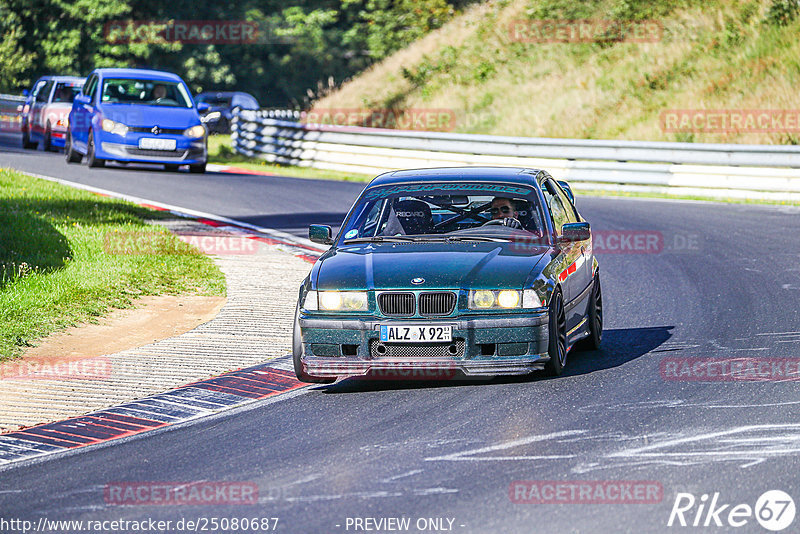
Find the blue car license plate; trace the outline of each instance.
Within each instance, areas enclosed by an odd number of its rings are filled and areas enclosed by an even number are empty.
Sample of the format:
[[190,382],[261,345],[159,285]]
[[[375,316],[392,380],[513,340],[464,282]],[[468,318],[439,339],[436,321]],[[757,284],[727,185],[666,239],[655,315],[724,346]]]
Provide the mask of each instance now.
[[392,343],[419,343],[424,342],[431,343],[452,341],[452,325],[380,325],[380,341]]

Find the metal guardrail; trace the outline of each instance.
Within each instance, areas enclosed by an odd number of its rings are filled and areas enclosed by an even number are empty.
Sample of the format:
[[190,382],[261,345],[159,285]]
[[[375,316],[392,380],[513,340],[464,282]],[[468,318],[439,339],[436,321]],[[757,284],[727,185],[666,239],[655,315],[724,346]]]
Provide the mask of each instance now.
[[310,125],[272,118],[259,112],[240,111],[232,120],[232,140],[234,149],[242,154],[276,163],[369,174],[404,168],[473,165],[501,165],[545,168],[557,178],[567,180],[581,188],[668,191],[716,197],[769,198],[780,200],[800,200],[800,147],[777,145],[747,145],[585,140],[512,137],[317,125]]
[[0,94],[0,132],[16,132],[20,131],[22,106],[27,98],[23,96]]

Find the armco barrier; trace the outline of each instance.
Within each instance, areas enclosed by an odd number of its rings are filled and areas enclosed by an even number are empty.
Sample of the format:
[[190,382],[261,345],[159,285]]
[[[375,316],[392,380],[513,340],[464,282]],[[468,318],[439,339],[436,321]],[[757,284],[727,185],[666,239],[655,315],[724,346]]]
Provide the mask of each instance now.
[[0,94],[0,132],[20,132],[22,106],[26,99],[25,97],[12,95]]
[[679,193],[708,197],[727,197],[784,200],[800,200],[800,147],[784,145],[746,145],[588,140],[513,137],[318,125],[276,119],[274,109],[269,114],[244,110],[235,114],[232,124],[232,143],[236,152],[276,163],[350,172],[374,174],[394,169],[470,165],[494,165],[544,168],[559,179],[564,179],[582,189],[613,189]]

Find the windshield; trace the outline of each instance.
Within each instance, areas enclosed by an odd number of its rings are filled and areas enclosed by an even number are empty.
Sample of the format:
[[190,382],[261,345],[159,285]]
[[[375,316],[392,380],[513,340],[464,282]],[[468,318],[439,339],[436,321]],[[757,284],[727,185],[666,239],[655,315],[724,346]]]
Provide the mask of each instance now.
[[57,103],[57,102],[72,103],[76,95],[79,94],[83,85],[83,82],[58,82],[53,95],[52,102]]
[[159,106],[192,108],[192,103],[184,86],[180,83],[155,80],[133,79],[106,79],[103,84],[102,103],[121,104],[141,104]]
[[[534,189],[526,185],[492,183],[417,183],[371,188],[362,195],[343,228],[339,244],[366,241],[410,240],[417,241],[440,241],[466,239],[510,240],[522,236],[541,238],[545,235],[540,200]],[[503,221],[510,218],[515,221]]]

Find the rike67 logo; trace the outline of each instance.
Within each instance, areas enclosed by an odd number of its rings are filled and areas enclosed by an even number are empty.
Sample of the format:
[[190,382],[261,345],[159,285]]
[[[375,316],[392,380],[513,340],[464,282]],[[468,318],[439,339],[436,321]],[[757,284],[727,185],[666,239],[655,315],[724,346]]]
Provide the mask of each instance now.
[[722,527],[737,528],[749,526],[745,531],[752,532],[753,519],[764,528],[770,531],[779,532],[789,527],[794,522],[796,511],[794,500],[786,492],[779,490],[770,490],[763,493],[756,501],[754,507],[746,503],[734,504],[726,503],[720,499],[720,493],[716,492],[712,495],[704,494],[698,498],[691,493],[677,493],[667,524],[668,527]]

